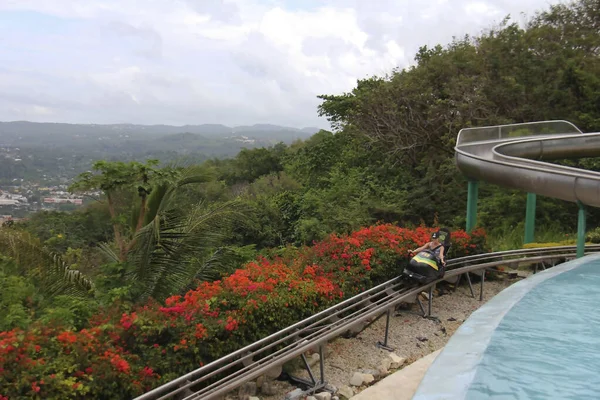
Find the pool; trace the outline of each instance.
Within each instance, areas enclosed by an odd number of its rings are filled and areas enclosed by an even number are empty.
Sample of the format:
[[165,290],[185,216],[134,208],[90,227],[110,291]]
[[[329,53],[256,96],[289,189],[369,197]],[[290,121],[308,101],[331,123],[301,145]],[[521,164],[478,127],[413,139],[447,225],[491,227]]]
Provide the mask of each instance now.
[[412,400],[461,399],[469,400],[490,399],[600,399],[600,254],[588,256],[556,266],[512,285],[497,295],[470,316],[456,332],[425,374]]

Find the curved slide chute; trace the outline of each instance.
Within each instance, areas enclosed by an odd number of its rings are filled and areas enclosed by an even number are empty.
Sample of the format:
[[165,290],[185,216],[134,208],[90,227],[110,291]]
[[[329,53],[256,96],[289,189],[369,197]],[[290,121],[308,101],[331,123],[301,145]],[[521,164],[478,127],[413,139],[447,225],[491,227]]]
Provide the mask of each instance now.
[[567,121],[558,120],[462,129],[458,134],[455,150],[456,166],[472,182],[483,181],[505,187],[577,203],[580,207],[578,235],[578,255],[583,254],[585,230],[585,206],[600,207],[600,173],[592,171],[555,164],[548,161],[564,159],[575,159],[600,156],[600,133],[583,133],[573,124]]
[[463,129],[459,132],[455,149],[456,164],[461,172],[470,179],[478,180],[572,202],[578,202],[589,206],[600,207],[600,172],[591,171],[553,164],[546,161],[561,159],[571,159],[600,156],[600,133],[583,133],[572,123],[565,121],[549,121],[478,128]]

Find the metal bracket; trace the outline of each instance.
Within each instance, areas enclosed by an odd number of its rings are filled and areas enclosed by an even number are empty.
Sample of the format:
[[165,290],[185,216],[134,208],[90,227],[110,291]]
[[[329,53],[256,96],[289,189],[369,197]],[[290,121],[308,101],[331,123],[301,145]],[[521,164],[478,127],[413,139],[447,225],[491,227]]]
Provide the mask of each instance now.
[[467,278],[468,283],[472,298],[475,298],[474,291],[472,284],[472,283],[469,272],[466,272],[465,274]]
[[390,317],[392,309],[391,308],[387,310],[386,317],[386,323],[384,340],[383,342],[379,341],[378,341],[376,345],[378,348],[386,350],[391,352],[395,350],[394,349],[388,345],[389,329],[390,321]]
[[428,312],[428,317],[431,317],[432,315],[432,310],[433,292],[434,288],[436,285],[434,284],[429,287]]
[[485,278],[486,269],[483,269],[482,272],[480,286],[480,299],[478,300],[482,301],[483,299],[483,293]]
[[324,354],[323,347],[322,343],[319,347],[319,352],[320,380],[316,380],[313,372],[304,353],[300,355],[304,365],[304,366],[308,373],[311,381],[300,377],[289,375],[290,380],[308,387],[303,394],[314,394],[318,390],[323,388],[328,384],[325,380],[324,369]]

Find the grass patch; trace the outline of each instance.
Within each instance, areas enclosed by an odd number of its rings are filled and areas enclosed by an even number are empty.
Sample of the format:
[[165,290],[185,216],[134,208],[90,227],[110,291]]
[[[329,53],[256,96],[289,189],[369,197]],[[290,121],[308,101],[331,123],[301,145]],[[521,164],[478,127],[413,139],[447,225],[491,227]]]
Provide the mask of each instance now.
[[[565,232],[559,225],[555,224],[543,226],[537,226],[535,234],[535,243],[528,244],[524,246],[524,240],[525,224],[523,222],[516,225],[510,225],[506,224],[494,229],[490,229],[488,235],[488,243],[494,252],[501,251],[524,248],[537,247],[545,247],[562,245],[570,245],[576,243],[576,234],[571,232]],[[563,242],[567,244],[555,244]],[[546,246],[540,245],[543,244],[549,244]]]

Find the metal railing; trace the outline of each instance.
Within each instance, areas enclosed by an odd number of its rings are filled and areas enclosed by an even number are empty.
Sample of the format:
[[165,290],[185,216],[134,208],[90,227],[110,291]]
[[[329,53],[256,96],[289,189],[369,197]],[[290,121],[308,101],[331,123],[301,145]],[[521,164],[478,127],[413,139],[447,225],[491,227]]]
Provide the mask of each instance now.
[[[244,384],[297,357],[301,356],[309,372],[314,390],[325,386],[322,347],[326,342],[339,336],[367,320],[387,314],[385,342],[381,347],[387,347],[390,311],[398,304],[429,289],[429,312],[431,316],[432,296],[432,289],[440,280],[420,286],[399,276],[339,303],[304,320],[298,322],[161,386],[136,398],[135,400],[166,399],[175,396],[187,400],[197,399],[212,400],[224,395]],[[482,296],[486,269],[508,264],[539,263],[543,265],[549,261],[553,266],[556,260],[575,258],[576,246],[560,246],[556,247],[515,250],[481,254],[448,260],[447,265],[448,270],[443,280],[454,277],[466,275],[473,295],[473,290],[469,276],[471,272],[482,271],[480,300]],[[304,357],[305,352],[317,348],[321,353],[321,376],[319,381],[315,379]],[[587,253],[600,251],[600,245],[586,246]],[[419,301],[424,315],[425,311]]]
[[550,120],[546,121],[541,121],[501,125],[480,127],[462,128],[457,135],[456,147],[471,143],[494,140],[520,139],[524,139],[528,137],[538,137],[555,135],[576,134],[584,134],[581,130],[571,122],[563,120]]

